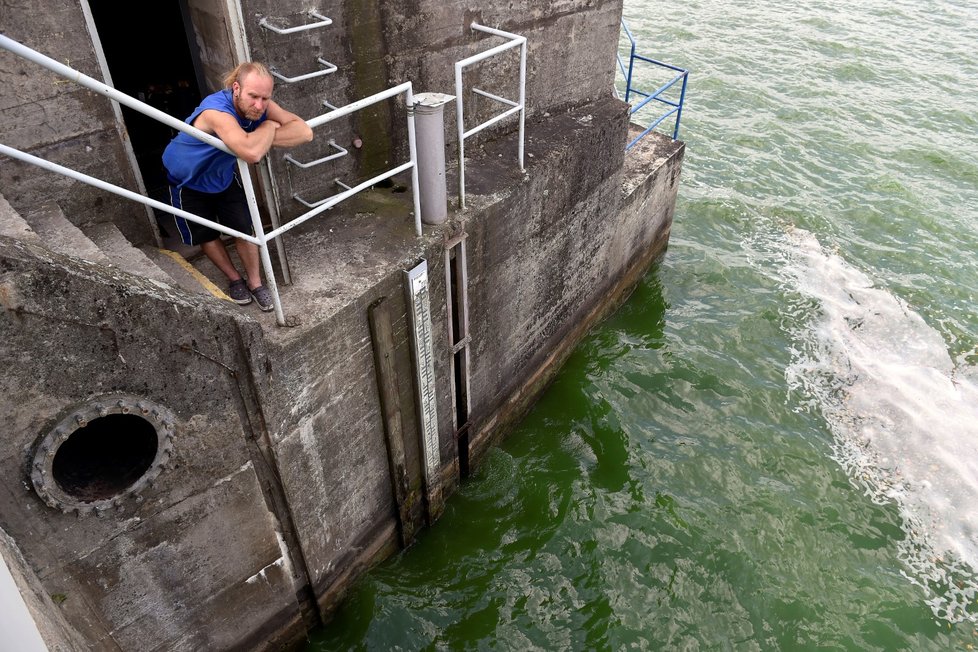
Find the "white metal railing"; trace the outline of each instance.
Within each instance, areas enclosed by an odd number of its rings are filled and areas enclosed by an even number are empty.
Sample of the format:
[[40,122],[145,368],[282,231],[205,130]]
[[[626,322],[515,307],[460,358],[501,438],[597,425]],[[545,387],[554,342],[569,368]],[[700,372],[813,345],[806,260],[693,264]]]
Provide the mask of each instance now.
[[[524,138],[526,65],[527,39],[522,36],[472,23],[471,29],[508,39],[508,42],[462,60],[455,63],[455,81],[459,158],[459,195],[460,209],[465,209],[464,140],[469,137],[514,114],[519,112],[519,129],[518,160],[520,169],[524,170]],[[478,62],[515,47],[520,47],[519,100],[513,101],[473,87],[472,92],[511,107],[503,112],[467,131],[464,128],[464,109],[462,79],[463,69]]]
[[[286,323],[268,249],[268,242],[371,185],[411,168],[416,232],[421,237],[421,211],[418,190],[417,161],[414,124],[412,82],[405,83],[307,121],[308,125],[313,128],[404,92],[406,96],[410,161],[337,195],[285,225],[275,228],[269,233],[264,232],[247,163],[238,157],[237,164],[255,235],[243,233],[162,202],[7,146],[0,143],[0,154],[58,173],[81,182],[212,228],[219,232],[257,245],[269,289],[273,296],[274,309],[277,323],[284,327]],[[16,42],[0,33],[0,47],[87,88],[159,121],[177,130],[188,134],[228,154],[235,155],[222,141],[101,82]]]
[[294,193],[293,198],[313,209],[269,233],[269,237],[275,237],[289,230],[302,221],[319,214],[331,208],[351,196],[367,188],[407,170],[411,169],[416,233],[419,238],[422,233],[420,200],[417,169],[417,153],[413,107],[414,103],[412,85],[411,81],[398,85],[306,121],[312,129],[377,103],[404,93],[406,97],[409,150],[410,160],[357,185],[352,187],[340,184],[346,190],[338,194],[316,202],[307,202]]

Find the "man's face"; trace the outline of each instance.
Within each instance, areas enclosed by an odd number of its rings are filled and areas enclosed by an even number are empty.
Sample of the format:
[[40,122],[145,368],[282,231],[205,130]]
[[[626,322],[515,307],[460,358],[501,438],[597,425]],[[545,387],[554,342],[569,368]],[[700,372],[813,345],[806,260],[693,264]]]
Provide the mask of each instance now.
[[232,87],[235,109],[240,115],[249,120],[258,120],[265,112],[272,94],[273,86],[273,79],[252,72],[245,75],[239,82],[235,82]]

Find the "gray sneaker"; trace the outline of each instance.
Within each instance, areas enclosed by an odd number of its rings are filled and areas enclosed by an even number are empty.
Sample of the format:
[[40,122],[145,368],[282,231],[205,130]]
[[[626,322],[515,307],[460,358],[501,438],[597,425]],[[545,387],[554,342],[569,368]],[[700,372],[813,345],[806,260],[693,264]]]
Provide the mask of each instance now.
[[266,286],[261,285],[251,290],[252,295],[256,301],[260,309],[265,312],[271,311],[274,307],[273,298],[271,293]]
[[230,283],[228,291],[228,296],[236,303],[240,305],[246,305],[252,302],[252,295],[243,279],[239,279]]

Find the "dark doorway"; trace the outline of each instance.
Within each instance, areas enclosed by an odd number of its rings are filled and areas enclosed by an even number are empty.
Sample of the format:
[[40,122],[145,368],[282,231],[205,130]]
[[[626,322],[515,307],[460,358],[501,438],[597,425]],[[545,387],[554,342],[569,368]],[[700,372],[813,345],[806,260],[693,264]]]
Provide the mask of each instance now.
[[[130,5],[112,0],[89,0],[95,23],[114,85],[117,89],[181,120],[189,116],[201,99],[195,63],[199,59],[196,41],[186,16],[185,0],[160,0]],[[138,165],[150,197],[167,202],[167,183],[161,161],[162,152],[175,132],[168,127],[127,107],[122,107],[123,116]]]

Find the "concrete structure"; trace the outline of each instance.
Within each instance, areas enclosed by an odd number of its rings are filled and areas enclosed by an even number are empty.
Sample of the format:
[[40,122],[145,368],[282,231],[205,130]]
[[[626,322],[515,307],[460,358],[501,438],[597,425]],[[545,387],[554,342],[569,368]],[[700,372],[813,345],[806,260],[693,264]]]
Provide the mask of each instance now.
[[[410,197],[401,184],[369,191],[290,233],[287,243],[294,282],[281,295],[294,327],[278,328],[270,316],[217,299],[153,246],[152,224],[142,207],[7,159],[0,164],[0,407],[7,427],[0,439],[0,554],[50,649],[274,649],[290,643],[328,616],[355,577],[414,537],[485,451],[526,411],[588,328],[617,306],[667,244],[684,145],[654,134],[626,155],[627,108],[611,94],[621,1],[564,0],[545,4],[412,1],[326,2],[318,8],[334,25],[288,38],[260,26],[262,18],[280,27],[308,21],[297,2],[187,0],[178,4],[191,41],[188,70],[203,89],[238,58],[265,59],[288,77],[311,72],[319,57],[336,65],[337,72],[275,89],[277,100],[306,119],[323,112],[323,99],[339,106],[408,79],[421,91],[452,92],[452,64],[486,45],[466,27],[474,20],[529,37],[527,170],[514,166],[515,135],[507,123],[466,146],[467,208],[415,238]],[[0,107],[0,142],[152,194],[152,136],[130,116],[115,113],[108,102],[0,52],[0,80],[8,90]],[[294,154],[305,160],[325,155],[330,138],[351,152],[327,172],[301,173],[276,154],[269,157],[268,203],[286,219],[304,210],[292,194],[317,198],[333,193],[332,178],[366,178],[405,155],[403,108],[394,103],[329,129]],[[98,77],[136,78],[137,74],[107,53],[120,27],[101,2],[43,0],[0,9],[3,34]],[[425,485],[405,272],[423,259],[428,262],[438,471]],[[471,83],[510,96],[514,60],[500,59],[480,68]],[[467,98],[478,119],[498,109]],[[456,139],[447,127],[449,166]]]

